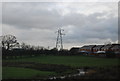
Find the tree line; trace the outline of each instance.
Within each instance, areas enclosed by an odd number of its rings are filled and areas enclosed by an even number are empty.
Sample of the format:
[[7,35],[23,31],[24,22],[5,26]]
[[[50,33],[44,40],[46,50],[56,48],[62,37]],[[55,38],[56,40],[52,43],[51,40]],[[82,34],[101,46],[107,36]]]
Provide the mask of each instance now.
[[53,49],[46,48],[39,46],[35,46],[29,45],[25,43],[22,43],[20,44],[17,39],[14,35],[5,35],[0,37],[1,38],[1,42],[2,54],[2,58],[4,59],[15,58],[30,57],[34,56],[47,55],[72,55],[69,50],[64,50],[66,49],[59,50],[56,48],[51,48]]
[[[46,48],[39,46],[34,46],[27,44],[23,42],[24,43],[19,43],[16,37],[12,35],[5,35],[0,37],[1,41],[0,48],[3,48],[1,49],[0,50],[2,50],[2,59],[11,59],[16,58],[31,57],[45,55],[66,55],[64,56],[69,55],[84,55],[86,54],[82,54],[78,52],[79,50],[79,48],[72,48],[69,50],[64,49],[60,50],[59,50],[56,48],[51,48],[53,49]],[[115,57],[115,54],[113,52],[109,51],[108,51],[106,55],[106,57]]]

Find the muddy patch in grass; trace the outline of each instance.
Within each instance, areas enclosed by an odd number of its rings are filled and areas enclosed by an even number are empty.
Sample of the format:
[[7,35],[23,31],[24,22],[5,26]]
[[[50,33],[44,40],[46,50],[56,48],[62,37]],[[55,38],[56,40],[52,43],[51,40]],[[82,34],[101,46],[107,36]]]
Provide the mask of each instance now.
[[51,75],[47,77],[41,77],[38,75],[34,76],[33,79],[42,79],[44,78],[46,80],[54,79],[55,80],[63,80],[72,79],[70,80],[75,79],[118,79],[119,75],[120,68],[119,64],[118,66],[114,66],[104,67],[106,68],[102,67],[79,67],[75,68],[74,66],[74,68],[69,66],[62,65],[52,64],[46,64],[31,62],[4,62],[2,63],[3,67],[19,67],[33,69],[42,71],[46,71],[55,72],[56,74],[55,76],[51,76]]

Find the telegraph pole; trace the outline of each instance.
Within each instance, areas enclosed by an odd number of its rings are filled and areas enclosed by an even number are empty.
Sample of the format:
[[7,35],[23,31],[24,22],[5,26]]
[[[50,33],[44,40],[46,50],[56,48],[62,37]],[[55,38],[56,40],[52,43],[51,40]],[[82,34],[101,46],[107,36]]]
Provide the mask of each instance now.
[[66,34],[64,34],[61,32],[65,30],[61,29],[60,27],[57,31],[57,37],[56,44],[56,48],[62,50],[63,48],[63,43],[62,36]]

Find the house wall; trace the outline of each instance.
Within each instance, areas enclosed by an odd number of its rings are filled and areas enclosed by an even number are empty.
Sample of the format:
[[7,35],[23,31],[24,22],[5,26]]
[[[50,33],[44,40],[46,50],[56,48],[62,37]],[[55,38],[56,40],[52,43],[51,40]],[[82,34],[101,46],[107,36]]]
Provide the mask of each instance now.
[[[81,49],[80,47],[80,51],[83,51],[92,52],[88,55],[97,55],[99,54],[93,52],[102,51],[113,51],[115,52],[113,53],[118,52],[120,53],[120,49],[118,48],[116,48],[113,46],[117,46],[115,45],[111,44],[113,45],[108,45],[104,46],[104,45],[100,47],[96,48],[95,47],[97,46],[90,47],[90,49],[88,45],[88,47],[84,47],[84,45]],[[119,55],[116,57],[120,57],[120,54],[117,53],[116,55]],[[101,55],[105,55],[107,54],[103,54]],[[114,49],[112,49],[113,47],[114,47]],[[84,52],[83,54],[85,54]]]
[[[113,45],[110,45],[110,46],[105,46],[103,45],[103,46],[101,46],[100,48],[95,48],[96,46],[91,47],[89,49],[87,48],[87,49],[85,48],[81,48],[80,51],[97,52],[97,51],[120,51],[120,49],[112,49],[112,47],[114,47],[115,45],[114,46]],[[95,49],[94,48],[95,48]]]

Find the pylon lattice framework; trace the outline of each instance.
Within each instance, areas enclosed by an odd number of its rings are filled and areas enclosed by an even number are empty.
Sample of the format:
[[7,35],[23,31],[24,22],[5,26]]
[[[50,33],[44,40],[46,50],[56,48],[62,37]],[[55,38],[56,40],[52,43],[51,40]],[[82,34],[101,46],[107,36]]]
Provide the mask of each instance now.
[[58,50],[62,50],[63,48],[63,43],[62,36],[66,34],[63,34],[62,31],[65,31],[63,29],[59,28],[57,32],[57,38],[56,43],[56,47]]

